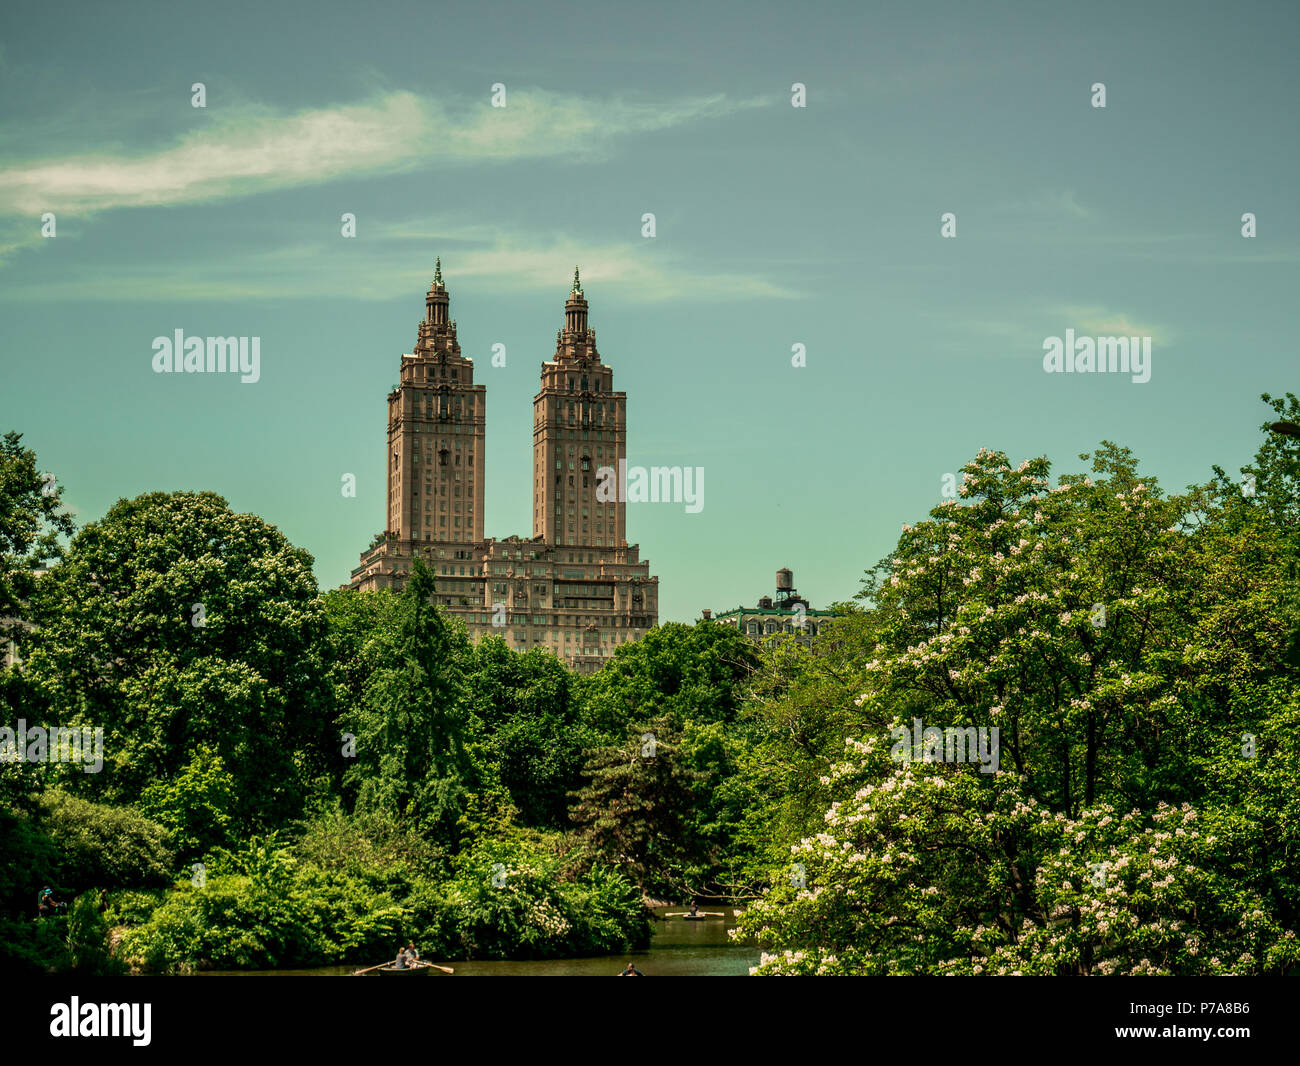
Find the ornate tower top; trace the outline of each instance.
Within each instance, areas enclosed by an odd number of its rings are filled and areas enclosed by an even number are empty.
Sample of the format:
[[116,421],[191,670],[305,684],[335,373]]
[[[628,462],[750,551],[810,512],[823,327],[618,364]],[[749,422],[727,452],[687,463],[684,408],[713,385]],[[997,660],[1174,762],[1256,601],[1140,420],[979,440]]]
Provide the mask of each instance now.
[[586,296],[582,295],[582,281],[577,275],[577,265],[573,270],[573,288],[569,293],[569,297],[564,303],[564,328],[560,333],[565,342],[584,341],[588,334],[586,327]]
[[434,278],[426,295],[426,316],[419,327],[416,352],[445,351],[458,354],[459,350],[456,340],[456,325],[449,317],[449,296],[442,278],[440,256],[435,258],[435,271]]

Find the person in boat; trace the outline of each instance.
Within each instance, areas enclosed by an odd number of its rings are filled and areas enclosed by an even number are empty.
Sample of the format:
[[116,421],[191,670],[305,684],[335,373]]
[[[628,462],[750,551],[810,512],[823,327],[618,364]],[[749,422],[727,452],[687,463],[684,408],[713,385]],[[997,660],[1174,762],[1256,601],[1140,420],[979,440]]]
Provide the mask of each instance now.
[[689,909],[688,916],[693,918],[698,916],[698,905],[696,902],[692,902]]
[[416,965],[419,961],[419,954],[412,940],[408,944],[405,949],[409,965]]
[[393,965],[395,969],[407,969],[407,952],[405,948],[400,948]]
[[626,968],[617,975],[620,976],[644,976],[644,974],[636,968],[630,959]]

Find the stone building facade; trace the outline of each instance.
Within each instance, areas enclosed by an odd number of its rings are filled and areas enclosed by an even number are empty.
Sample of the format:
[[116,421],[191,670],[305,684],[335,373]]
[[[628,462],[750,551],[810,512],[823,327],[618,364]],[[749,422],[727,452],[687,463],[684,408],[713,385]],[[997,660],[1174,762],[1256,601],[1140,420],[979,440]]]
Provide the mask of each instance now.
[[466,624],[472,639],[498,634],[519,651],[546,646],[579,673],[599,669],[619,644],[638,638],[658,622],[658,579],[626,538],[626,503],[596,500],[596,469],[626,457],[626,394],[614,391],[612,367],[602,361],[588,318],[588,306],[576,269],[553,359],[542,363],[540,389],[534,400],[532,537],[485,538],[483,447],[486,423],[486,388],[473,382],[474,361],[461,354],[438,261],[413,353],[402,356],[399,383],[388,396],[387,527],[362,555],[347,587],[359,590],[401,589],[417,555],[431,567],[437,582],[435,601]]

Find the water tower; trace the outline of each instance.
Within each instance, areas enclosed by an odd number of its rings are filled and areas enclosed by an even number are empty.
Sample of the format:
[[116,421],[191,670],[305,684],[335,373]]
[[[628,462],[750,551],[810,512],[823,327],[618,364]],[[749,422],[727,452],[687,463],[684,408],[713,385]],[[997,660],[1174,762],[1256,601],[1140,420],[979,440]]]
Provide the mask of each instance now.
[[793,571],[787,568],[781,568],[776,571],[776,598],[779,603],[783,603],[792,597],[795,591],[793,584]]

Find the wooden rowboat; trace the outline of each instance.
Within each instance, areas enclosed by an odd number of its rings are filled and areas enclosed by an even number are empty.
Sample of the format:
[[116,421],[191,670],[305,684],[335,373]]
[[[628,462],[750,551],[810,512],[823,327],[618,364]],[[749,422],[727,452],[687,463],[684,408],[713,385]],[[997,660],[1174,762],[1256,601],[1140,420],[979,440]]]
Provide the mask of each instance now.
[[454,974],[453,968],[429,962],[421,962],[401,968],[396,967],[393,962],[389,962],[354,971],[353,976],[358,976],[376,973],[383,973],[396,976],[412,976],[431,973]]
[[427,975],[442,972],[431,963],[419,963],[400,968],[392,964],[388,964],[378,967],[374,972],[387,976],[410,976]]

